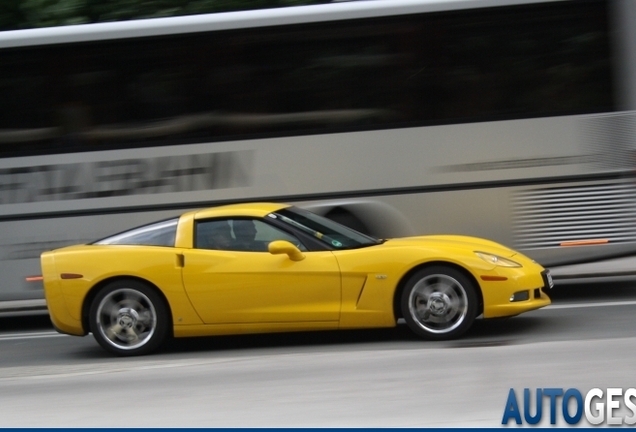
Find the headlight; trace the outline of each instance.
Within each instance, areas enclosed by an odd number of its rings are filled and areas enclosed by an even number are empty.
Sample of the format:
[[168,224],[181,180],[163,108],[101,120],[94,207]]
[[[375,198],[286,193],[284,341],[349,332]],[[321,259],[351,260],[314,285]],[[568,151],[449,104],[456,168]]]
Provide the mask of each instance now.
[[512,268],[517,268],[522,267],[522,265],[512,260],[493,254],[483,252],[475,251],[476,255],[485,261],[493,265],[498,266]]

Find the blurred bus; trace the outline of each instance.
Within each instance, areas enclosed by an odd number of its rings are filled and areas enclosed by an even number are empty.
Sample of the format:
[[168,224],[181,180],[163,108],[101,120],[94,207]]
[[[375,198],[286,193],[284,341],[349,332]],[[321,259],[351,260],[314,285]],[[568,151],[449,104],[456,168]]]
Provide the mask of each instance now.
[[45,250],[88,241],[189,209],[258,199],[293,202],[380,237],[435,233],[454,233],[486,237],[519,249],[548,267],[630,254],[636,251],[636,197],[634,184],[636,137],[636,2],[628,0],[535,1],[523,0],[375,0],[263,10],[0,32],[0,301],[43,298],[41,283],[24,279],[39,274],[39,254]]

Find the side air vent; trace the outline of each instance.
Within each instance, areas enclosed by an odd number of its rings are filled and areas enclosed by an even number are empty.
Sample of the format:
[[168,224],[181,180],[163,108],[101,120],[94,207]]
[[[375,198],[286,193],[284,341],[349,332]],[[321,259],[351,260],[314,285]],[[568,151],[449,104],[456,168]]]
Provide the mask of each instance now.
[[516,247],[520,249],[546,248],[585,244],[614,243],[636,241],[636,185],[630,181],[558,187],[548,187],[517,192],[512,198],[514,236]]

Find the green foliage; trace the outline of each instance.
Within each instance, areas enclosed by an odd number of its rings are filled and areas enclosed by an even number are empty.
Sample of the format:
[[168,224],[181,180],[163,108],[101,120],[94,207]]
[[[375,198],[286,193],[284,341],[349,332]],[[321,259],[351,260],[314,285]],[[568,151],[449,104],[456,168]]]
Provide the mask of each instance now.
[[329,3],[329,0],[0,0],[0,31],[29,28],[116,21],[171,16],[221,12],[325,3]]

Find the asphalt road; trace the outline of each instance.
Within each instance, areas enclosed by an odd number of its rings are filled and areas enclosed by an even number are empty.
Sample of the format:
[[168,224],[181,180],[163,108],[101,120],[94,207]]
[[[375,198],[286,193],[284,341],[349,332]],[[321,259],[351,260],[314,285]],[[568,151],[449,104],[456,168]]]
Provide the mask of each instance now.
[[[577,388],[583,393],[594,387],[634,387],[633,366],[636,355],[636,283],[557,287],[550,307],[505,320],[477,322],[473,329],[459,341],[427,342],[416,339],[404,325],[390,330],[353,331],[202,338],[172,341],[160,352],[151,356],[125,359],[112,357],[100,348],[90,336],[81,338],[55,334],[46,316],[0,317],[0,427],[343,427],[450,427],[459,426],[500,427],[509,389],[521,394],[524,388]],[[549,425],[547,412],[541,425]]]

